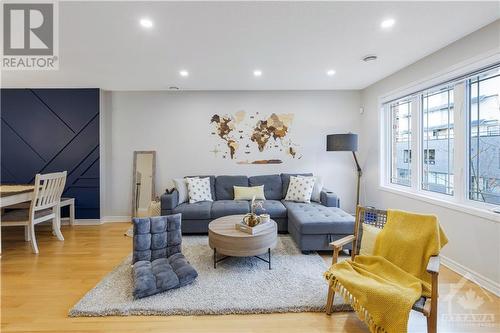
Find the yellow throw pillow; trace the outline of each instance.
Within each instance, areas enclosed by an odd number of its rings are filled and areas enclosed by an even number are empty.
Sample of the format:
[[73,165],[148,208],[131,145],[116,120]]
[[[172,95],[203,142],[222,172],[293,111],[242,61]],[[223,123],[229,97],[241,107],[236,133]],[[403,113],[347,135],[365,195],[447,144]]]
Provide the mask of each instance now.
[[363,227],[362,234],[360,250],[360,255],[373,255],[374,248],[375,244],[375,241],[378,235],[382,229],[371,225],[366,224],[362,224],[362,229]]
[[234,200],[251,200],[255,196],[256,201],[257,200],[267,200],[265,199],[264,190],[264,185],[260,185],[262,186],[245,187],[239,186],[233,186],[234,192]]

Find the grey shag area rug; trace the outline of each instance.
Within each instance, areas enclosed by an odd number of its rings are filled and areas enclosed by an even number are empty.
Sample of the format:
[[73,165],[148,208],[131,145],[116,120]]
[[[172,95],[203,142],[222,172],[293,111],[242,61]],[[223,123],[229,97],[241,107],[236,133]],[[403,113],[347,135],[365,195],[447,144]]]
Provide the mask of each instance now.
[[[256,258],[229,258],[217,264],[217,269],[213,268],[212,250],[208,247],[208,236],[184,236],[183,241],[183,253],[200,274],[194,284],[135,301],[132,295],[131,257],[127,258],[92,289],[70,310],[69,315],[74,316],[179,315],[240,314],[291,312],[317,312],[324,311],[327,294],[327,283],[323,277],[328,264],[317,254],[304,255],[299,251],[290,237],[279,235],[277,247],[272,252],[272,270],[268,270],[267,264]],[[350,306],[344,303],[341,297],[336,294],[335,303],[335,311],[351,311]]]

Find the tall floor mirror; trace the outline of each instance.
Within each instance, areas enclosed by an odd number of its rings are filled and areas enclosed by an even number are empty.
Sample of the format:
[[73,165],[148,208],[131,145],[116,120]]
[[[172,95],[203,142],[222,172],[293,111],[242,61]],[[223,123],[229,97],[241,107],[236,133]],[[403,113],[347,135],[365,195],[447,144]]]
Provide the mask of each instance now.
[[155,184],[156,162],[156,151],[134,151],[133,168],[133,181],[132,216],[135,217],[142,217],[147,216],[150,203],[155,199]]

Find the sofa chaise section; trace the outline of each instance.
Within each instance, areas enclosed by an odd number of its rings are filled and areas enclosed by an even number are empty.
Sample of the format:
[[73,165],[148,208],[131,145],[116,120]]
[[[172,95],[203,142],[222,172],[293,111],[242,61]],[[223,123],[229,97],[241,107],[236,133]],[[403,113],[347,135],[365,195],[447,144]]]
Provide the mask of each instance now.
[[352,233],[355,221],[353,216],[336,207],[330,207],[314,202],[308,204],[284,201],[288,214],[288,231],[299,247],[303,251],[331,250],[329,243]]

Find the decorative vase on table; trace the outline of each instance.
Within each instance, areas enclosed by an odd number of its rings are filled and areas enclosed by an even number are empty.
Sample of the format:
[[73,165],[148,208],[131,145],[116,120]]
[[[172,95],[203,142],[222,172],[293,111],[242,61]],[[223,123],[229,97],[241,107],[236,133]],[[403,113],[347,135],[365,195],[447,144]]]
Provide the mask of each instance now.
[[254,227],[260,223],[260,218],[255,212],[257,208],[263,209],[263,202],[261,201],[255,201],[255,197],[254,195],[252,200],[251,207],[251,212],[245,215],[243,219],[243,222],[247,225],[251,227]]

